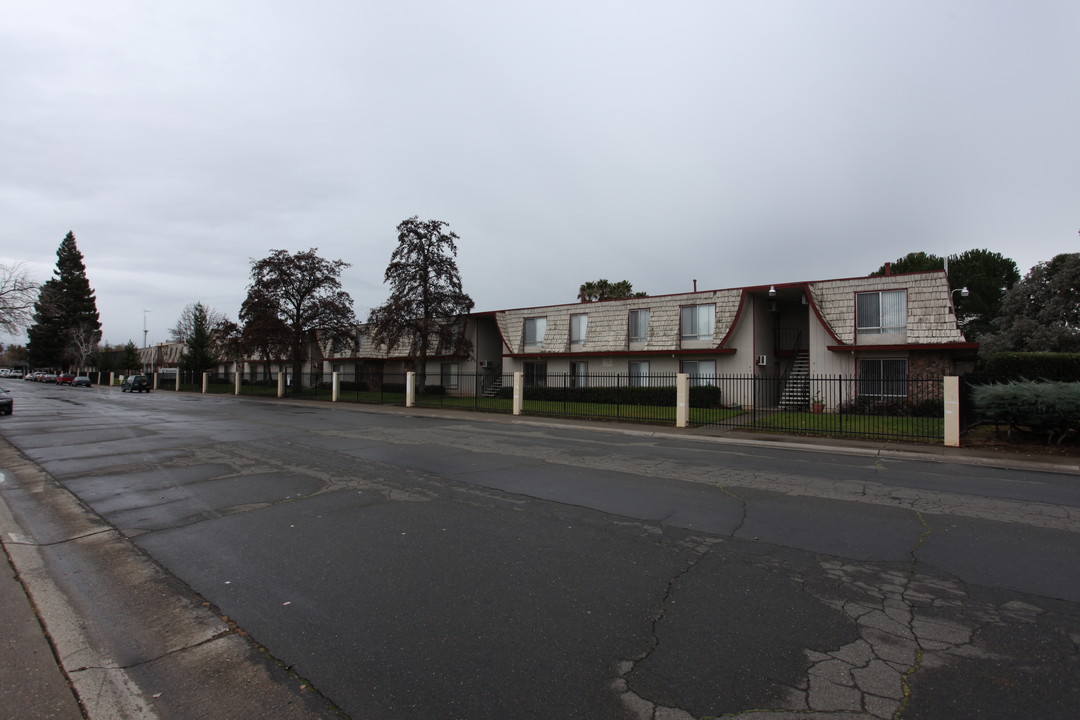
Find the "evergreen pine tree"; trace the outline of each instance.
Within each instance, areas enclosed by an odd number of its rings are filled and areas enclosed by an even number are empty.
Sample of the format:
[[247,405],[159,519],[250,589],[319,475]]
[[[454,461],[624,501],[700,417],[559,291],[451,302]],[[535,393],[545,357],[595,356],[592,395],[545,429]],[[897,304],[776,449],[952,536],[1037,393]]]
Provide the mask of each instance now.
[[220,361],[218,354],[215,350],[215,341],[209,309],[200,303],[195,303],[191,309],[191,322],[189,331],[184,338],[184,344],[179,360],[180,368],[187,371],[202,372],[209,370],[217,366]]
[[96,346],[101,336],[101,325],[94,292],[88,281],[82,255],[77,246],[75,236],[69,231],[57,250],[57,263],[53,277],[43,284],[34,308],[34,320],[27,332],[30,362],[33,367],[61,368],[86,355],[85,348]]

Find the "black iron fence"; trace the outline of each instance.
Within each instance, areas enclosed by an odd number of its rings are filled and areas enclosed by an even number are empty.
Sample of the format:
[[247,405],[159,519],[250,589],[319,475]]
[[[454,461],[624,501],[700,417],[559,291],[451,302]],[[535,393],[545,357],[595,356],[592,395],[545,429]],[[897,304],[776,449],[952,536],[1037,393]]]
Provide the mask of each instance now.
[[944,436],[944,390],[942,380],[913,378],[860,379],[849,376],[813,376],[794,379],[748,375],[695,378],[694,382],[715,386],[719,402],[709,408],[690,408],[691,425],[716,425],[747,431],[941,442]]
[[[940,443],[944,436],[944,400],[942,379],[890,378],[860,379],[848,376],[815,376],[792,379],[781,376],[737,375],[696,376],[690,378],[688,421],[691,426],[719,426],[740,431],[870,438]],[[671,425],[676,423],[677,395],[675,374],[628,375],[624,374],[547,374],[542,377],[522,376],[522,413],[532,415]],[[415,406],[512,413],[515,376],[489,372],[416,378]],[[344,402],[405,405],[407,375],[403,373],[381,373],[360,377],[340,378],[338,400]],[[285,374],[284,397],[328,401],[333,399],[332,374],[309,373],[296,376]],[[240,376],[240,395],[277,397],[279,378],[255,373]],[[235,393],[236,377],[230,372],[208,377],[207,393]],[[202,374],[181,372],[179,390],[202,392]],[[159,387],[168,391],[176,387],[176,374],[159,375]]]

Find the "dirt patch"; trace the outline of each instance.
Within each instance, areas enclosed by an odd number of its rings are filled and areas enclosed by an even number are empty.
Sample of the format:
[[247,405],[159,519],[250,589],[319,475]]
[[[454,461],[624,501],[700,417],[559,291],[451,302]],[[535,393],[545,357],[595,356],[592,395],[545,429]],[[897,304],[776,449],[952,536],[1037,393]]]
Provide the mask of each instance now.
[[1063,457],[1071,457],[1080,458],[1080,440],[1075,436],[1066,438],[1059,444],[1055,442],[1048,442],[1045,435],[1032,433],[1019,429],[1014,429],[1010,432],[1007,427],[979,426],[962,435],[961,442],[962,447],[975,448],[1036,456]]

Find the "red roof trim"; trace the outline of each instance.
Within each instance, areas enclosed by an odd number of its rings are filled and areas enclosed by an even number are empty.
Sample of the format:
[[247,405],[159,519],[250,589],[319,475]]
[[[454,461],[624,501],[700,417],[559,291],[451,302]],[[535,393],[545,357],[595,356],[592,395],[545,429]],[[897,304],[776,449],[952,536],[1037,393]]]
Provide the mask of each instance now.
[[726,333],[717,348],[722,348],[727,342],[733,333],[741,318],[742,313],[746,303],[746,299],[748,295],[748,291],[744,288],[740,296],[739,305]]
[[976,350],[981,346],[977,342],[950,342],[948,343],[922,343],[879,345],[841,345],[827,346],[827,350],[835,352],[864,351],[877,351],[882,350],[886,351],[907,350]]

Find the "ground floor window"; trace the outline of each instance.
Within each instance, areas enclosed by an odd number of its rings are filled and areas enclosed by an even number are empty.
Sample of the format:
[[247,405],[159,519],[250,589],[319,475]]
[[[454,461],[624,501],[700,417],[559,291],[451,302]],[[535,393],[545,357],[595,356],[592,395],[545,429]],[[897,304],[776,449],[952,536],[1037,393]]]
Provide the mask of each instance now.
[[697,386],[714,385],[716,382],[716,361],[712,360],[704,361],[701,360],[697,361],[683,361],[681,364],[681,372],[690,375],[690,386]]
[[588,380],[588,362],[575,361],[570,363],[570,379],[571,387],[586,387]]
[[458,389],[458,363],[441,363],[440,383],[444,388],[451,389]]
[[524,362],[523,377],[525,386],[546,386],[547,382],[547,362]]
[[860,359],[858,363],[858,394],[862,397],[867,397],[882,401],[902,399],[907,398],[908,362],[906,358],[873,358],[871,359]]
[[649,361],[635,361],[628,364],[629,384],[632,387],[644,387],[649,385]]

